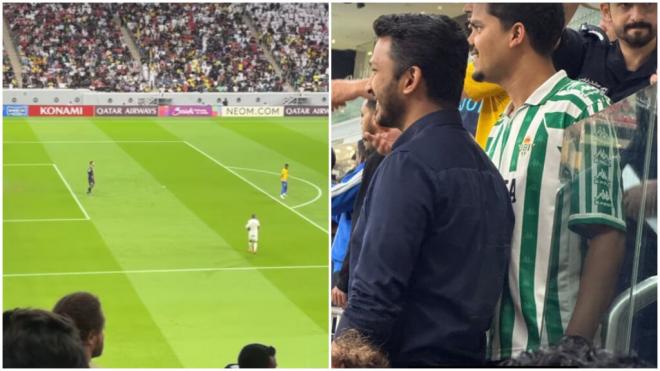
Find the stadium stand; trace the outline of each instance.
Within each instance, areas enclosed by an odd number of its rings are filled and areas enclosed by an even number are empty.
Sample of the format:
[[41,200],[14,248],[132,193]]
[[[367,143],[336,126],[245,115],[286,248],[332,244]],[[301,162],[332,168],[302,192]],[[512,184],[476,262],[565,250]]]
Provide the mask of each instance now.
[[16,77],[10,62],[9,61],[9,57],[6,51],[3,48],[3,88],[11,88],[17,86],[16,81]]
[[328,45],[328,29],[327,25],[328,13],[327,4],[313,3],[298,4],[284,3],[261,3],[259,4],[250,4],[250,13],[256,26],[260,27],[261,41],[269,48],[285,75],[287,80],[291,82],[296,90],[307,91],[327,91]]
[[[4,13],[21,62],[24,88],[87,88],[98,91],[133,92],[266,92],[289,91],[327,91],[328,43],[327,8],[320,4],[285,4],[274,6],[267,4],[138,4],[86,4],[82,3],[20,4],[5,4]],[[269,27],[260,31],[258,25],[269,19]],[[10,78],[10,67],[6,64],[2,71]],[[259,14],[254,20],[248,16],[253,10]],[[5,78],[5,88],[10,82]]]
[[242,22],[242,5],[224,4],[121,4],[121,11],[124,22],[135,38],[142,55],[143,61],[150,66],[142,69],[148,74],[142,77],[150,80],[150,85],[176,91],[197,91],[201,92],[214,91],[244,92],[259,91],[283,91],[282,83],[258,46],[247,25]]
[[122,42],[119,29],[113,21],[114,5],[104,4],[80,4],[68,3],[32,4],[14,4],[4,5],[4,14],[9,23],[10,30],[18,48],[23,70],[23,86],[29,88],[85,88],[104,91],[137,91],[138,73],[130,62],[130,56],[126,45]]

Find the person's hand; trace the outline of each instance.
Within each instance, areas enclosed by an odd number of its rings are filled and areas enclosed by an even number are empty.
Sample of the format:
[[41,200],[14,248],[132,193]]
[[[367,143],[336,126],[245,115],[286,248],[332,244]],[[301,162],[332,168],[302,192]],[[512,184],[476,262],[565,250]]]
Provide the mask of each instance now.
[[381,155],[386,155],[390,153],[392,148],[393,143],[397,140],[402,133],[401,130],[394,128],[383,128],[381,127],[376,134],[372,134],[367,132],[363,133],[363,138],[367,140]]
[[651,74],[650,80],[650,84],[653,85],[657,83],[657,73],[656,73],[652,75]]
[[332,111],[343,106],[349,101],[353,100],[359,97],[363,97],[369,99],[374,98],[369,93],[367,89],[368,79],[361,80],[331,80],[331,88],[332,94],[331,99]]
[[339,307],[344,308],[346,307],[347,301],[347,294],[338,288],[337,287],[333,287],[332,291],[331,289],[331,294],[332,304]]
[[[643,184],[639,184],[625,191],[623,197],[623,205],[626,216],[636,220],[641,206]],[[650,180],[647,185],[647,191],[645,203],[645,217],[652,217],[657,215],[657,180]]]

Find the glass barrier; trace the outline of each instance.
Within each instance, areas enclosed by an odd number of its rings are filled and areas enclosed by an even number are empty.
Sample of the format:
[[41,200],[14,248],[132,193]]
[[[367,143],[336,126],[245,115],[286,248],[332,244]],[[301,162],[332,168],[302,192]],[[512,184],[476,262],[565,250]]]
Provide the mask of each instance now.
[[[587,265],[584,261],[597,262],[596,269],[606,269],[620,263],[617,282],[591,284],[587,286],[592,290],[586,298],[603,297],[608,309],[602,319],[599,334],[594,338],[595,343],[619,353],[636,354],[654,366],[657,362],[657,183],[656,86],[650,86],[565,130],[561,153],[560,174],[562,181],[557,193],[555,206],[558,224],[553,234],[551,257],[548,273],[546,301],[544,307],[542,338],[547,339],[551,344],[556,343],[566,330],[572,318]],[[589,251],[589,244],[597,240],[613,246],[612,253],[594,258],[596,251]],[[602,232],[619,228],[625,220],[625,246],[623,256],[615,252],[624,242]],[[584,302],[580,302],[581,313],[600,313],[598,309],[591,308],[582,312]]]
[[360,117],[361,113],[361,107],[363,103],[364,99],[357,99],[347,102],[346,106],[345,106],[332,112],[331,124],[335,124],[347,121],[348,120]]

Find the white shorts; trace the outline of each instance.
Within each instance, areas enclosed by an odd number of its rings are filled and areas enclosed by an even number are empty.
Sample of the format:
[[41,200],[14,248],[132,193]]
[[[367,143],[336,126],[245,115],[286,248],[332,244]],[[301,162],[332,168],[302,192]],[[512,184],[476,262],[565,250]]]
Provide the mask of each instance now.
[[248,236],[249,242],[258,242],[258,236],[256,235],[250,235]]

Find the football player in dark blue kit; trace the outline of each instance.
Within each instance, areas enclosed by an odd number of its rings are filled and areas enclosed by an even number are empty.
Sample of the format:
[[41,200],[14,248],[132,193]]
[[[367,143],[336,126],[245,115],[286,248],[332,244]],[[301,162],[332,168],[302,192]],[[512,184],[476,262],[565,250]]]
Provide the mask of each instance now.
[[91,192],[95,184],[94,169],[94,161],[90,161],[89,164],[88,171],[87,169],[88,186],[87,195],[91,194]]

